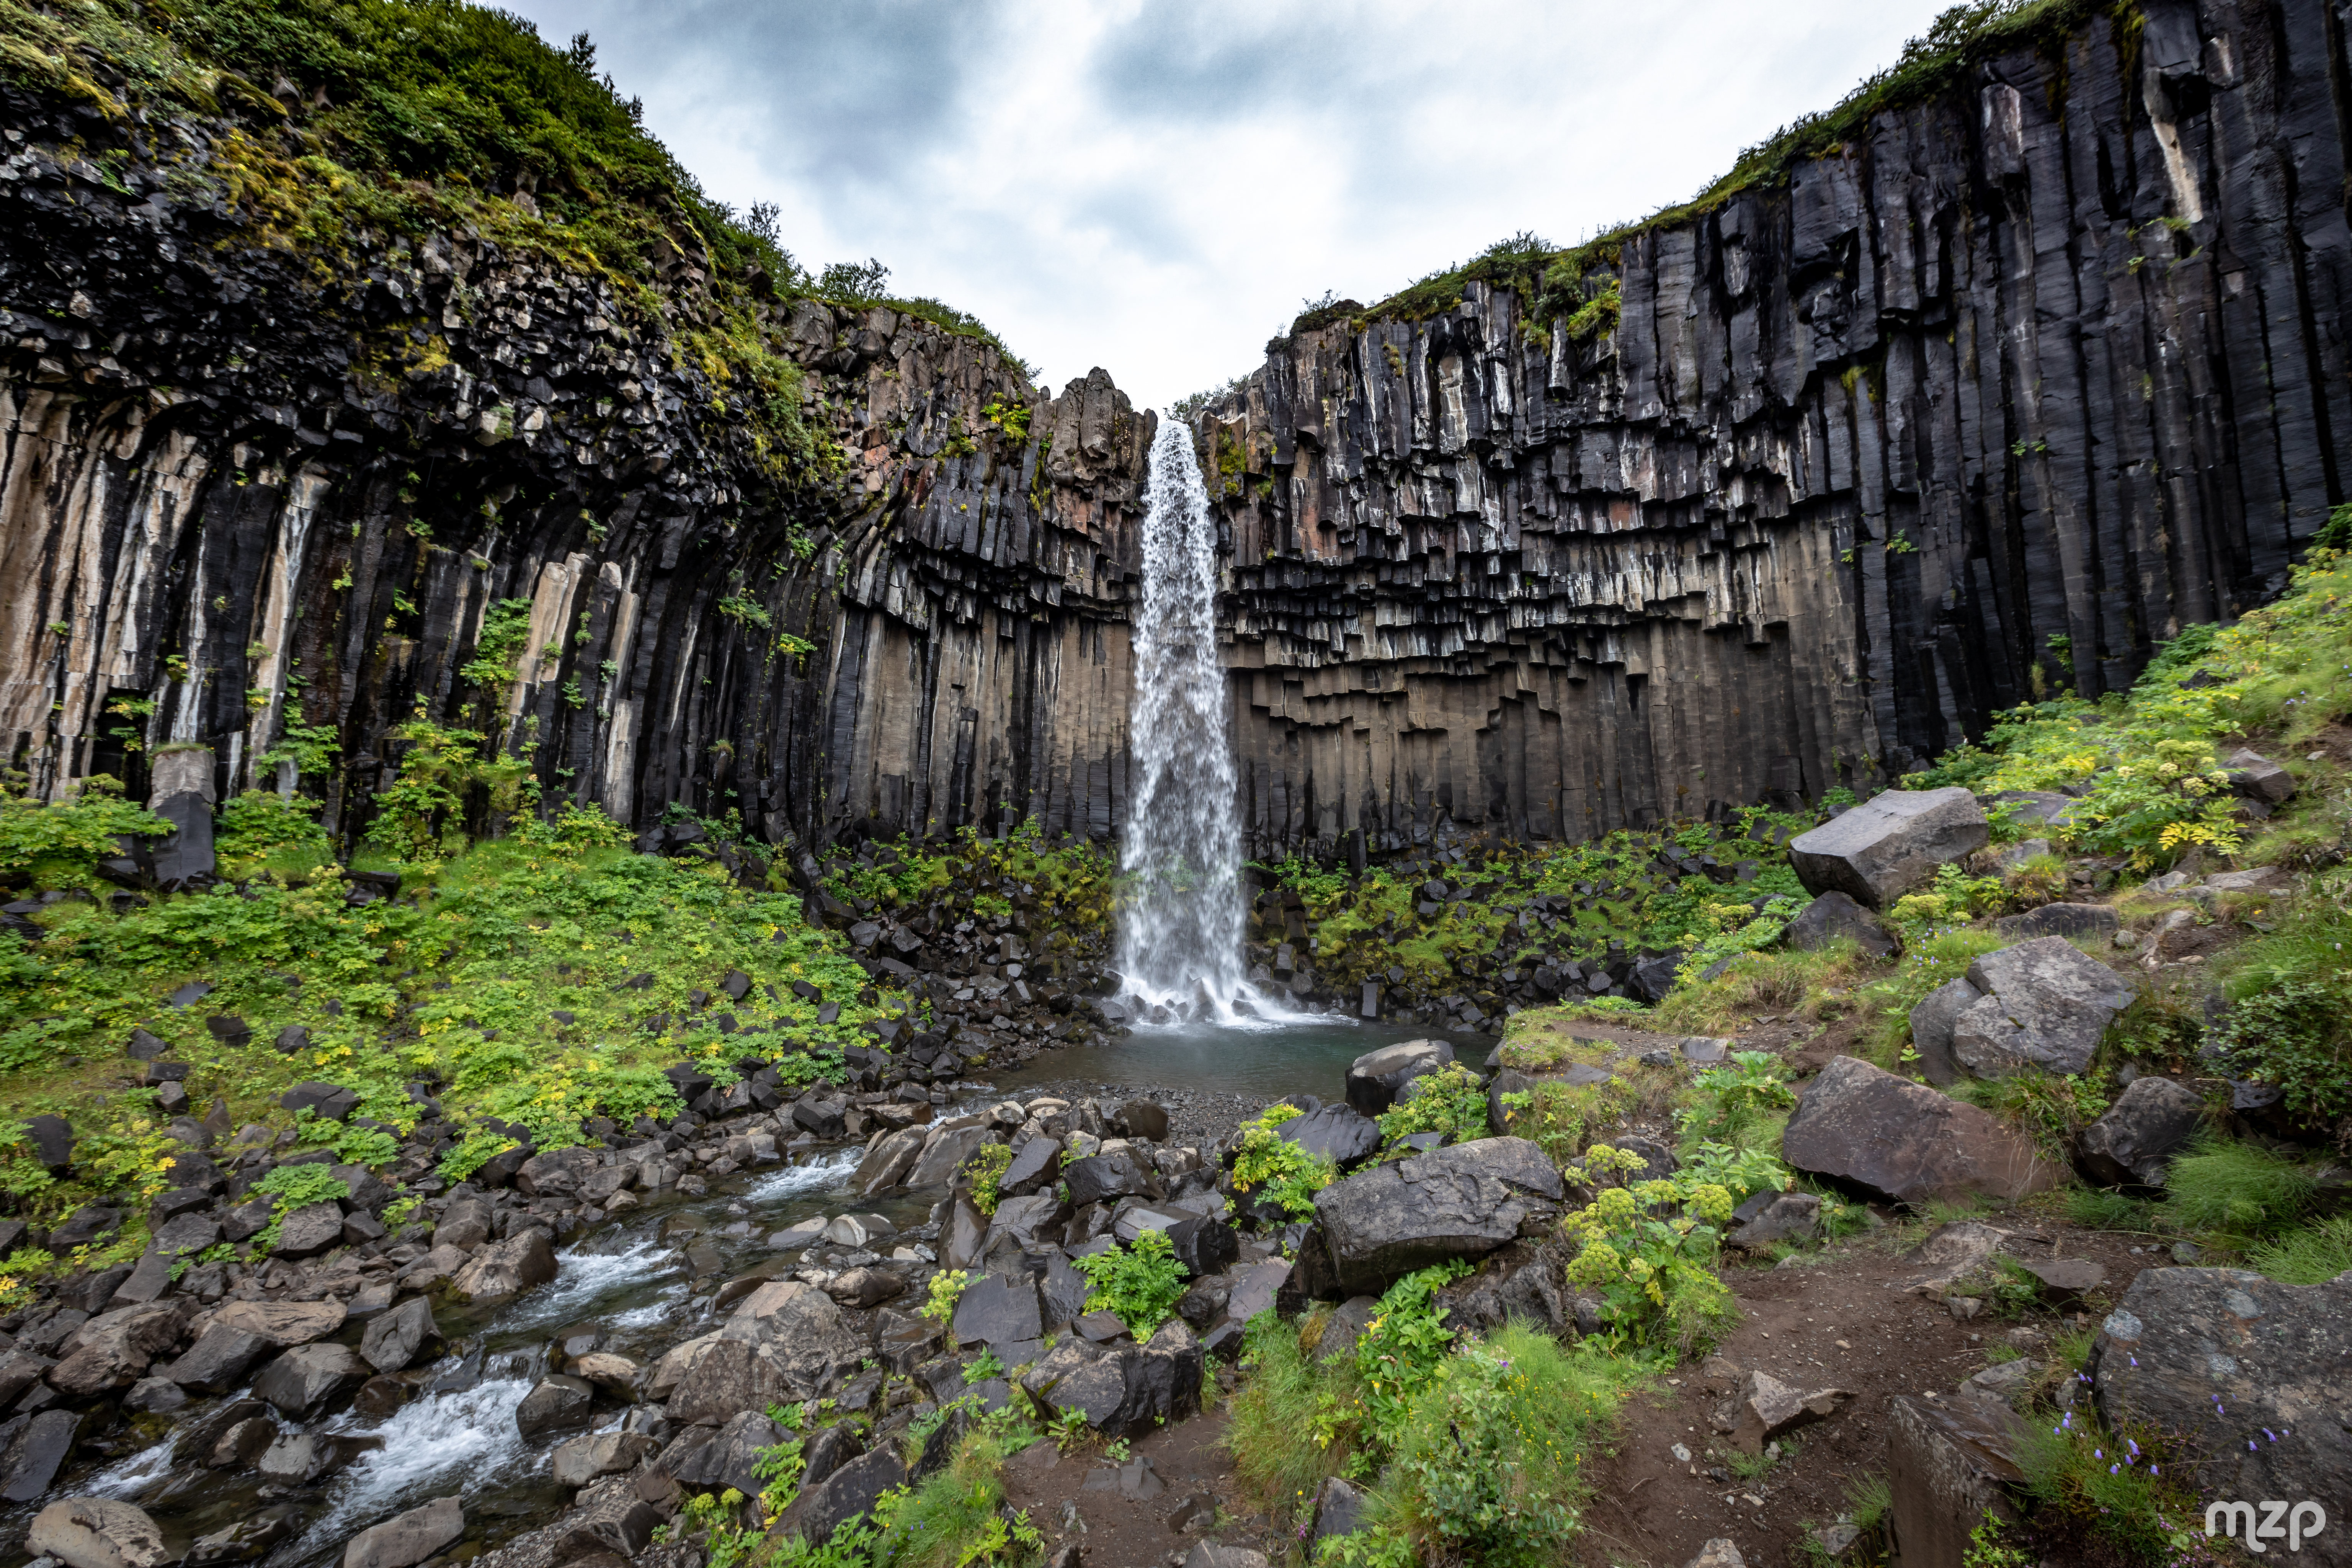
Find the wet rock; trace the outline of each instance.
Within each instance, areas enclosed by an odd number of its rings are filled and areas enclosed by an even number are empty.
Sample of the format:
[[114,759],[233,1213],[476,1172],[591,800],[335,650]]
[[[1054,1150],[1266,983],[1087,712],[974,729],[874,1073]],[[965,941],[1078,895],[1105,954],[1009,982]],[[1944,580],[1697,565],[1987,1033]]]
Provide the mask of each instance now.
[[1366,1493],[1342,1478],[1328,1476],[1317,1494],[1313,1513],[1312,1542],[1318,1544],[1324,1540],[1354,1534],[1363,1528],[1365,1511],[1369,1500]]
[[922,1151],[909,1170],[905,1184],[913,1189],[920,1190],[943,1186],[991,1138],[990,1129],[983,1121],[974,1121],[965,1123],[948,1123],[936,1126],[928,1135]]
[[1141,1434],[1192,1413],[1197,1406],[1204,1352],[1200,1341],[1180,1319],[1162,1322],[1146,1344],[1098,1344],[1076,1335],[1065,1340],[1020,1379],[1027,1392],[1052,1412],[1081,1415],[1090,1427],[1112,1437]]
[[340,1331],[347,1319],[347,1310],[341,1302],[331,1299],[315,1302],[231,1301],[223,1304],[209,1316],[209,1327],[239,1331],[282,1348],[289,1348],[323,1339]]
[[360,1415],[381,1420],[394,1414],[406,1403],[410,1386],[396,1376],[379,1374],[365,1381],[354,1395],[352,1408]]
[[1788,923],[1781,941],[1793,951],[1816,952],[1841,938],[1853,941],[1866,955],[1881,959],[1890,958],[1900,950],[1900,940],[1872,913],[1844,891],[1833,889],[1820,894]]
[[343,1468],[362,1453],[382,1446],[381,1438],[361,1438],[326,1434],[292,1432],[278,1435],[252,1463],[252,1468],[264,1480],[289,1486],[309,1485]]
[[1829,1417],[1853,1396],[1844,1390],[1832,1388],[1801,1393],[1759,1371],[1746,1373],[1736,1396],[1732,1441],[1748,1455],[1761,1455],[1766,1443],[1784,1434]]
[[413,1568],[461,1539],[466,1524],[459,1499],[453,1495],[438,1499],[354,1535],[345,1549],[341,1568]]
[[[745,1410],[763,1410],[779,1399],[804,1396],[803,1391],[792,1387],[773,1357],[761,1353],[761,1347],[742,1340],[713,1337],[680,1350],[691,1350],[667,1400],[673,1419],[682,1422],[722,1422]],[[679,1352],[674,1352],[656,1365],[656,1379],[661,1370]]]
[[1068,1190],[1068,1202],[1077,1207],[1129,1195],[1154,1196],[1160,1189],[1155,1177],[1131,1152],[1122,1152],[1113,1154],[1097,1154],[1072,1162],[1062,1168],[1061,1176]]
[[1939,1197],[1955,1200],[1979,1193],[2010,1201],[2055,1184],[2062,1173],[2039,1157],[2029,1137],[1996,1117],[1856,1058],[1836,1057],[1806,1089],[1784,1131],[1782,1155],[1787,1163],[1865,1197],[1917,1205]]
[[272,1348],[269,1341],[242,1330],[225,1326],[215,1321],[175,1361],[161,1368],[161,1374],[179,1385],[214,1395],[225,1394],[242,1385],[248,1370]]
[[533,1227],[485,1247],[474,1257],[451,1279],[450,1292],[461,1300],[483,1302],[504,1300],[554,1279],[558,1268],[548,1234]]
[[358,1353],[379,1373],[396,1373],[412,1363],[425,1345],[440,1338],[428,1300],[417,1295],[370,1321],[363,1333]]
[[1928,791],[1889,790],[1791,840],[1787,847],[1790,863],[1809,892],[1842,891],[1871,910],[1883,910],[1932,875],[1940,865],[1961,860],[1989,842],[1990,832],[1981,806],[1966,788],[1956,786]]
[[1951,1055],[1957,1066],[1979,1077],[1997,1077],[2033,1067],[2062,1075],[2085,1071],[2115,1016],[2132,1002],[2136,991],[2117,974],[2061,937],[2042,937],[1982,955],[1970,964],[1965,981],[1981,994],[1953,1020]]
[[334,1343],[312,1343],[289,1350],[268,1365],[254,1382],[254,1393],[290,1420],[302,1420],[321,1408],[341,1391],[363,1380],[370,1370],[350,1348]]
[[1277,1136],[1310,1154],[1329,1157],[1345,1169],[1378,1152],[1382,1139],[1378,1123],[1346,1104],[1333,1103],[1286,1121],[1276,1130]]
[[593,1388],[583,1380],[568,1374],[554,1374],[541,1379],[524,1397],[516,1409],[514,1420],[524,1436],[582,1426],[587,1422],[593,1401]]
[[1412,1079],[1433,1072],[1454,1058],[1451,1045],[1442,1040],[1427,1039],[1399,1043],[1361,1056],[1350,1065],[1345,1083],[1345,1102],[1364,1116],[1375,1116],[1391,1107],[1404,1084]]
[[166,1377],[150,1375],[135,1383],[123,1398],[124,1409],[141,1413],[163,1414],[184,1407],[189,1403],[189,1397],[182,1387]]
[[1299,1251],[1300,1288],[1310,1296],[1376,1294],[1407,1272],[1447,1258],[1482,1257],[1516,1238],[1524,1226],[1553,1215],[1564,1193],[1558,1172],[1538,1146],[1520,1138],[1486,1138],[1364,1171],[1328,1186],[1315,1197],[1317,1222]]
[[636,1387],[642,1376],[641,1367],[629,1358],[609,1352],[595,1352],[572,1359],[567,1368],[570,1373],[601,1388],[622,1394],[629,1393]]
[[179,1310],[170,1306],[146,1304],[112,1310],[86,1322],[65,1342],[63,1358],[45,1374],[48,1384],[69,1400],[88,1400],[112,1390],[126,1388],[146,1373],[154,1358],[178,1345],[183,1325]]
[[845,1464],[821,1482],[806,1487],[770,1530],[772,1537],[798,1536],[814,1544],[828,1542],[841,1526],[866,1516],[882,1493],[907,1481],[907,1471],[895,1451],[886,1447],[861,1456]]
[[846,1136],[847,1102],[843,1100],[824,1098],[813,1093],[804,1096],[794,1103],[791,1113],[793,1123],[821,1141],[838,1141]]
[[45,1507],[33,1520],[25,1546],[37,1556],[51,1557],[69,1568],[160,1568],[173,1558],[165,1548],[160,1527],[142,1510],[126,1502],[106,1498],[83,1497],[61,1500]]
[[281,1507],[266,1509],[251,1518],[240,1520],[223,1530],[194,1541],[182,1563],[182,1568],[218,1568],[222,1565],[256,1562],[265,1558],[273,1548],[299,1532],[300,1516],[298,1510]]
[[2094,1185],[2148,1192],[2162,1189],[2170,1160],[2195,1137],[2203,1121],[2203,1102],[2194,1091],[2172,1080],[2153,1075],[2136,1079],[2098,1119],[2080,1131],[2075,1143],[2075,1167]]
[[1042,1194],[1057,1180],[1063,1144],[1058,1138],[1040,1136],[1028,1139],[1015,1145],[1011,1163],[999,1180],[999,1193],[1010,1198]]
[[[2247,1270],[2166,1267],[2141,1271],[2102,1325],[2089,1363],[2093,1395],[2101,1416],[2117,1430],[2142,1424],[2177,1437],[2176,1450],[2199,1495],[2209,1500],[2327,1499],[2352,1470],[2352,1432],[2342,1423],[2344,1369],[2352,1363],[2352,1272],[2311,1287],[2280,1285]],[[2352,1533],[2337,1534],[2332,1508],[2327,1535],[2305,1542],[2299,1560],[2335,1564],[2352,1563]]]
[[739,1305],[721,1333],[757,1343],[763,1357],[778,1371],[793,1398],[814,1398],[830,1384],[856,1367],[869,1351],[866,1340],[845,1319],[841,1309],[824,1291],[802,1282],[784,1280],[767,1283]]
[[209,1468],[240,1468],[250,1466],[274,1442],[278,1430],[265,1404],[257,1399],[240,1399],[226,1405],[194,1425],[180,1446],[199,1463]]
[[44,1494],[74,1448],[80,1419],[73,1411],[47,1410],[29,1415],[19,1415],[0,1426],[0,1500],[14,1503],[30,1502]]
[[883,1138],[866,1156],[849,1183],[849,1191],[859,1196],[869,1196],[904,1185],[929,1136],[929,1129],[918,1124],[894,1131]]
[[874,1308],[906,1292],[907,1281],[902,1275],[889,1268],[874,1267],[857,1267],[835,1275],[824,1287],[827,1294],[843,1306],[861,1310]]

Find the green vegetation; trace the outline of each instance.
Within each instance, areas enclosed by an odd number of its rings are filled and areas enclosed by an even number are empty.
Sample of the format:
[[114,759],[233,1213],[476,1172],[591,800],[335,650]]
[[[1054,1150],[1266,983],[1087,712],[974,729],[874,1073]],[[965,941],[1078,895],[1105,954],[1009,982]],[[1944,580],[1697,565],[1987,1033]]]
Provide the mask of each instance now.
[[275,1250],[283,1219],[297,1210],[320,1203],[348,1199],[352,1195],[352,1186],[328,1165],[315,1164],[275,1167],[257,1183],[254,1190],[272,1194],[276,1199],[269,1223],[255,1238],[255,1249],[257,1254]]
[[1089,1311],[1108,1310],[1119,1318],[1139,1342],[1148,1341],[1155,1330],[1171,1316],[1183,1290],[1184,1271],[1165,1232],[1144,1229],[1130,1243],[1075,1259],[1075,1266],[1091,1286],[1086,1307]]
[[2314,1189],[2312,1173],[2296,1162],[2275,1155],[2252,1143],[2208,1136],[2189,1152],[2173,1159],[2167,1176],[2167,1217],[2183,1228],[2251,1238],[2277,1233],[2299,1218],[2308,1210]]
[[1295,1105],[1276,1104],[1241,1124],[1241,1142],[1231,1175],[1235,1191],[1255,1200],[1273,1203],[1294,1218],[1312,1218],[1314,1194],[1338,1179],[1337,1164],[1327,1156],[1311,1154],[1280,1135],[1276,1129],[1302,1114]]
[[169,822],[122,798],[119,783],[105,774],[86,778],[74,796],[47,804],[26,794],[23,774],[12,773],[0,779],[0,880],[43,889],[93,890],[101,886],[94,870],[99,861],[120,855],[116,836],[159,837],[173,831]]
[[1385,1142],[1391,1143],[1416,1133],[1439,1132],[1455,1142],[1484,1137],[1487,1132],[1488,1112],[1486,1088],[1478,1075],[1458,1061],[1446,1063],[1436,1071],[1410,1081],[1405,1088],[1410,1095],[1376,1118]]
[[1117,859],[1085,839],[1049,844],[1034,817],[1003,837],[985,837],[969,826],[944,839],[869,845],[859,856],[838,855],[824,866],[822,884],[825,892],[847,905],[910,910],[936,904],[943,914],[989,920],[1012,918],[1017,910],[1063,940],[1108,940],[1112,930]]
[[1000,1203],[999,1182],[1012,1163],[1013,1152],[1009,1143],[992,1143],[982,1146],[966,1165],[973,1204],[982,1215],[992,1216]]
[[[1643,1345],[1671,1343],[1686,1352],[1729,1319],[1733,1311],[1729,1291],[1714,1270],[1722,1232],[1737,1203],[1719,1182],[1696,1179],[1687,1169],[1667,1178],[1602,1189],[1592,1203],[1567,1218],[1562,1229],[1580,1248],[1567,1268],[1570,1280],[1600,1292],[1612,1343]],[[1595,1143],[1584,1154],[1588,1171],[1638,1171],[1644,1165],[1641,1157]],[[1658,1217],[1670,1207],[1673,1218]]]

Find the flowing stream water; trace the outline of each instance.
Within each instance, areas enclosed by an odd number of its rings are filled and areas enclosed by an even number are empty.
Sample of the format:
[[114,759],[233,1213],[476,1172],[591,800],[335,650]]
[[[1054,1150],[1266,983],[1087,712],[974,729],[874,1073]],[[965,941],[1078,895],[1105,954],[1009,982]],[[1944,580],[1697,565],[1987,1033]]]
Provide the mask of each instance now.
[[1230,694],[1216,647],[1216,536],[1189,429],[1181,420],[1163,418],[1152,446],[1146,495],[1141,587],[1133,630],[1134,689],[1129,722],[1132,787],[1120,863],[1131,885],[1118,923],[1117,962],[1126,999],[1142,1023],[1290,1021],[1298,1016],[1247,982],[1244,973],[1241,838],[1229,725]]

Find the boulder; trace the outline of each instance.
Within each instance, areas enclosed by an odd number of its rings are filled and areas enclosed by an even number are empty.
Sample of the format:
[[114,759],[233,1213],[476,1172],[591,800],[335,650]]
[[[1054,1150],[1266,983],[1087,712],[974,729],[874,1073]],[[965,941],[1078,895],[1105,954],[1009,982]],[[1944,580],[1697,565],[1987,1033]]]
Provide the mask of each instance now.
[[341,1568],[414,1568],[458,1541],[466,1526],[459,1499],[454,1495],[444,1497],[362,1531],[352,1538],[344,1551]]
[[757,1497],[765,1484],[757,1474],[762,1450],[782,1441],[786,1433],[761,1412],[747,1410],[731,1416],[710,1438],[673,1458],[665,1455],[664,1467],[680,1484],[716,1491],[731,1488],[748,1497]]
[[52,1558],[70,1568],[156,1568],[173,1560],[154,1521],[142,1510],[128,1503],[109,1498],[83,1497],[61,1500],[46,1507],[33,1519],[25,1547],[35,1555]]
[[2031,1138],[1993,1115],[1852,1057],[1836,1057],[1806,1089],[1784,1131],[1782,1157],[1790,1164],[1864,1197],[1914,1205],[1981,1194],[2010,1201],[2056,1184],[2063,1173],[2038,1156]]
[[1160,1189],[1155,1176],[1131,1151],[1123,1150],[1115,1153],[1093,1155],[1071,1162],[1062,1168],[1061,1175],[1067,1187],[1069,1202],[1075,1208],[1099,1202],[1113,1202],[1123,1196],[1155,1196]]
[[[1062,1228],[1061,1204],[1057,1197],[1049,1193],[1038,1193],[1024,1196],[1003,1198],[990,1222],[990,1241],[998,1237],[1007,1237],[1025,1250],[1058,1242]],[[982,1255],[990,1248],[983,1243]]]
[[369,1321],[360,1345],[360,1356],[379,1373],[397,1373],[412,1363],[425,1345],[440,1338],[428,1301],[422,1296],[415,1296]]
[[144,1375],[155,1357],[174,1348],[180,1341],[184,1321],[175,1307],[150,1304],[114,1310],[81,1324],[60,1348],[67,1353],[45,1373],[49,1385],[70,1400],[89,1400],[110,1391],[127,1388]]
[[1347,1104],[1333,1103],[1286,1121],[1276,1130],[1277,1135],[1308,1153],[1329,1157],[1344,1169],[1377,1153],[1382,1140],[1378,1123]]
[[331,1299],[315,1302],[229,1301],[212,1312],[207,1328],[226,1328],[245,1332],[275,1346],[289,1348],[326,1338],[341,1331],[347,1320],[347,1309],[342,1302]]
[[859,1310],[870,1309],[895,1299],[907,1290],[907,1281],[904,1276],[893,1269],[877,1267],[857,1267],[844,1271],[827,1281],[824,1288],[829,1296],[843,1306]]
[[381,1439],[345,1437],[321,1433],[287,1432],[277,1436],[251,1464],[263,1481],[289,1486],[309,1485],[341,1469],[369,1447],[381,1447]]
[[289,1350],[268,1365],[254,1382],[254,1393],[290,1420],[300,1420],[320,1410],[346,1387],[363,1380],[370,1370],[350,1348],[333,1343],[313,1343]]
[[1060,1415],[1076,1415],[1106,1436],[1140,1436],[1197,1410],[1204,1353],[1202,1343],[1181,1319],[1171,1318],[1158,1328],[1147,1343],[1096,1343],[1080,1335],[1070,1335],[1020,1379],[1034,1401]]
[[1960,1568],[1969,1552],[1969,1537],[1989,1514],[2011,1522],[2018,1517],[2011,1494],[2025,1481],[2016,1458],[2023,1424],[2000,1397],[1965,1391],[1948,1400],[1933,1402],[1909,1394],[1895,1395],[1888,1404],[1887,1465],[1894,1502],[1887,1526],[1904,1568]]
[[295,1259],[316,1257],[343,1244],[344,1215],[341,1203],[330,1200],[300,1207],[280,1217],[278,1240],[271,1249],[275,1256]]
[[1118,1121],[1125,1127],[1129,1137],[1155,1142],[1165,1142],[1169,1134],[1169,1118],[1165,1108],[1151,1100],[1138,1099],[1123,1102],[1113,1114]]
[[2076,1168],[2093,1185],[2150,1192],[2163,1188],[2170,1158],[2195,1137],[2203,1121],[2203,1102],[2194,1091],[2170,1079],[2145,1075],[2129,1084],[2103,1115],[2077,1134],[2074,1152]]
[[1311,1541],[1317,1545],[1327,1539],[1354,1534],[1363,1527],[1368,1494],[1339,1476],[1326,1477],[1315,1500]]
[[1941,1088],[1957,1083],[1962,1075],[1952,1053],[1953,1032],[1960,1016],[1982,998],[1984,994],[1964,977],[1956,977],[1937,987],[1909,1011],[1908,1023],[1922,1078]]
[[943,1187],[991,1137],[990,1128],[982,1121],[976,1120],[940,1124],[928,1133],[922,1151],[911,1166],[903,1184],[917,1190]]
[[504,1300],[554,1279],[558,1267],[547,1233],[534,1226],[499,1243],[486,1246],[461,1268],[450,1282],[450,1291],[460,1300],[478,1302]]
[[1745,1454],[1760,1456],[1766,1444],[1778,1436],[1832,1415],[1853,1396],[1844,1390],[1832,1388],[1801,1393],[1762,1372],[1750,1371],[1743,1378],[1736,1396],[1732,1440]]
[[63,1176],[69,1173],[76,1138],[70,1124],[63,1118],[50,1113],[31,1117],[26,1121],[22,1143],[36,1162],[54,1176]]
[[279,1104],[294,1113],[308,1108],[322,1120],[345,1121],[357,1109],[359,1095],[346,1088],[323,1081],[310,1081],[299,1084],[280,1096]]
[[0,1426],[0,1500],[15,1503],[31,1502],[45,1493],[75,1447],[80,1417],[70,1410],[50,1409],[27,1416],[20,1415]]
[[2293,797],[2297,788],[2294,776],[2276,763],[2252,750],[2242,748],[2232,752],[2224,762],[2228,783],[2234,793],[2273,805]]
[[1347,1076],[1345,1096],[1348,1104],[1365,1116],[1374,1116],[1390,1107],[1407,1080],[1433,1072],[1454,1059],[1452,1045],[1441,1040],[1426,1039],[1401,1042],[1361,1056],[1351,1064]]
[[1868,956],[1883,959],[1894,956],[1901,948],[1900,940],[1870,911],[1844,891],[1833,889],[1820,894],[1788,923],[1781,940],[1791,950],[1815,952],[1842,938],[1853,941]]
[[604,1475],[629,1472],[660,1447],[649,1434],[610,1429],[569,1439],[553,1449],[551,1460],[553,1477],[559,1485],[573,1488],[584,1487]]
[[970,1281],[958,1300],[951,1329],[959,1342],[968,1343],[1010,1344],[1040,1339],[1044,1331],[1042,1306],[1035,1282],[1024,1274],[992,1274]]
[[[2093,1398],[2102,1417],[2116,1430],[2140,1426],[2167,1434],[2197,1493],[2205,1500],[2334,1500],[2352,1469],[2352,1431],[2343,1423],[2345,1369],[2352,1364],[2352,1271],[2311,1287],[2283,1286],[2247,1270],[2168,1267],[2141,1271],[2101,1326],[2089,1363]],[[2352,1530],[2340,1530],[2332,1506],[2327,1532],[2305,1543],[2295,1561],[2335,1565],[2352,1563]]]
[[740,1303],[720,1333],[756,1343],[796,1400],[816,1396],[827,1384],[854,1369],[869,1352],[868,1342],[824,1291],[800,1281],[778,1280],[765,1284]]
[[515,1418],[520,1432],[526,1437],[543,1432],[584,1426],[588,1421],[594,1394],[593,1387],[583,1379],[567,1374],[554,1374],[543,1378],[529,1391],[516,1408]]
[[[1564,1283],[1559,1258],[1551,1248],[1532,1247],[1521,1241],[1491,1255],[1474,1274],[1449,1283],[1436,1291],[1435,1301],[1450,1330],[1485,1331],[1517,1318],[1560,1337],[1574,1337],[1573,1297]],[[1356,1297],[1344,1303],[1326,1325],[1317,1349],[1320,1360],[1349,1352],[1370,1321],[1376,1304],[1370,1297]]]
[[1063,1145],[1058,1138],[1036,1135],[1020,1142],[1013,1150],[1010,1164],[998,1179],[999,1193],[1005,1197],[1031,1196],[1046,1191],[1057,1181]]
[[2062,937],[2041,937],[1982,955],[1970,964],[1965,981],[1980,994],[1953,1020],[1951,1055],[1958,1068],[1980,1078],[2000,1077],[2032,1067],[2060,1074],[2080,1074],[2088,1067],[2116,1015],[2130,1004],[2136,994],[2129,983]]
[[1995,931],[2015,942],[2046,937],[2070,938],[2083,936],[2112,938],[2120,927],[2116,910],[2105,905],[2060,902],[2046,904],[2021,913],[2002,917],[1993,922]]
[[846,1462],[821,1482],[804,1488],[772,1527],[769,1533],[773,1537],[797,1536],[816,1545],[829,1541],[840,1527],[865,1516],[883,1492],[908,1481],[906,1468],[892,1447],[887,1446]]
[[1328,1186],[1316,1195],[1317,1223],[1300,1246],[1298,1286],[1308,1295],[1343,1297],[1359,1293],[1377,1294],[1405,1273],[1448,1258],[1482,1257],[1517,1237],[1522,1226],[1551,1216],[1565,1194],[1558,1172],[1538,1146],[1521,1138],[1482,1139],[1363,1171]]
[[1780,1242],[1815,1239],[1820,1232],[1820,1199],[1812,1194],[1790,1191],[1759,1193],[1744,1202],[1733,1215],[1734,1224],[1725,1237],[1726,1244],[1745,1250],[1759,1250]]
[[744,1411],[764,1411],[771,1404],[814,1391],[793,1388],[773,1357],[761,1352],[763,1348],[745,1341],[715,1336],[698,1344],[699,1350],[688,1360],[667,1400],[672,1419],[682,1422],[723,1422]]
[[1981,807],[1968,789],[1956,786],[1928,791],[1889,790],[1791,840],[1787,847],[1790,862],[1807,890],[1816,895],[1836,889],[1872,910],[1885,910],[1946,863],[1959,861],[1989,842],[1990,834]]
[[270,1342],[257,1335],[215,1322],[176,1360],[160,1368],[161,1374],[178,1385],[221,1396],[244,1384],[247,1372],[271,1347]]
[[926,1143],[931,1129],[919,1124],[889,1132],[868,1152],[849,1183],[849,1192],[858,1196],[870,1196],[902,1186]]

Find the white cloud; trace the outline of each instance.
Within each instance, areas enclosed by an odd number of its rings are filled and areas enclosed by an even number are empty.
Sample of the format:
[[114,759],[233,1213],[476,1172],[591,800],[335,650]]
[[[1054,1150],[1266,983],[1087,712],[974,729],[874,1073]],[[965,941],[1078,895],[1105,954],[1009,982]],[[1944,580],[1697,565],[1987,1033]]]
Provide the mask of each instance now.
[[1349,5],[1274,0],[505,0],[555,42],[586,29],[624,93],[644,97],[646,123],[719,200],[778,203],[785,244],[807,264],[877,256],[893,268],[893,291],[936,296],[980,317],[1057,385],[1099,363],[1139,403],[1157,405],[1255,368],[1265,340],[1326,288],[1369,302],[1523,227],[1564,243],[1688,196],[1784,122],[1831,105],[1924,28],[1947,0],[1811,0],[1794,6],[1702,0],[1631,5],[1590,0],[1361,0]]

